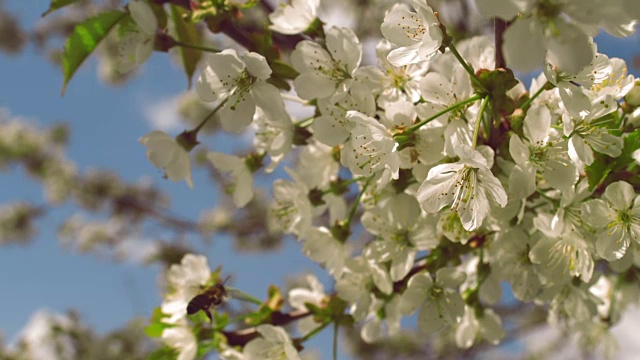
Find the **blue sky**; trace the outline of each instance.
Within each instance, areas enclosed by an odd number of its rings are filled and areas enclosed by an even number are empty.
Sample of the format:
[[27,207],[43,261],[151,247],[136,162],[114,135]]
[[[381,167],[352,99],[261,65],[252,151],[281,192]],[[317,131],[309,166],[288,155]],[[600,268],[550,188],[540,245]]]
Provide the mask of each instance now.
[[[91,60],[81,68],[69,85],[65,97],[60,96],[62,77],[60,71],[29,46],[20,56],[12,57],[0,53],[0,68],[2,72],[0,91],[0,107],[44,128],[61,121],[68,123],[72,131],[67,153],[82,171],[97,168],[112,170],[131,183],[145,177],[172,196],[171,212],[196,220],[201,210],[215,207],[215,189],[201,172],[194,174],[195,190],[191,190],[183,183],[175,183],[163,180],[160,173],[145,158],[144,149],[136,140],[152,129],[145,120],[145,106],[177,95],[185,89],[186,83],[184,76],[165,54],[154,54],[140,75],[122,87],[109,87],[98,80],[96,73],[96,62]],[[4,309],[0,313],[0,328],[9,340],[24,326],[32,313],[42,307],[58,313],[71,308],[77,309],[85,321],[101,332],[118,328],[134,316],[148,316],[161,300],[157,285],[160,267],[146,267],[131,263],[116,263],[90,255],[77,255],[60,246],[56,236],[57,226],[75,209],[64,205],[38,223],[39,234],[31,245],[0,247],[0,282],[4,291],[0,297]],[[228,239],[219,236],[205,252],[212,268],[222,264],[226,273],[233,274],[233,286],[261,297],[271,282],[282,286],[287,275],[309,271],[321,274],[319,267],[301,255],[299,244],[289,240],[280,251],[264,254],[238,254],[234,252]],[[0,174],[0,204],[26,200],[39,204],[44,202],[41,187],[15,168]],[[31,29],[49,2],[8,0],[4,6],[19,16],[23,26]],[[624,41],[608,38],[598,43],[601,52],[627,59],[640,51],[640,39],[637,35]],[[331,341],[331,331],[327,330],[310,345],[328,349]],[[321,279],[328,285],[326,275]]]
[[[71,134],[67,155],[76,162],[80,171],[99,168],[114,171],[126,181],[134,182],[146,177],[172,197],[171,212],[196,220],[201,210],[214,208],[216,199],[215,188],[202,173],[194,173],[195,190],[191,191],[184,182],[175,183],[162,179],[162,174],[146,160],[144,147],[136,140],[152,129],[145,119],[145,106],[156,105],[158,100],[172,98],[186,89],[185,76],[169,60],[166,54],[154,54],[140,75],[122,87],[109,87],[98,80],[96,73],[96,60],[90,59],[78,72],[72,80],[64,97],[60,96],[62,77],[60,71],[48,62],[30,46],[20,56],[10,57],[0,52],[1,83],[0,90],[0,107],[43,128],[62,121],[69,124]],[[116,329],[134,316],[147,316],[162,301],[157,286],[160,266],[147,267],[127,262],[117,263],[91,255],[77,255],[62,247],[55,236],[59,224],[75,210],[72,206],[63,206],[38,223],[38,235],[30,245],[1,247],[0,252],[0,283],[3,287],[2,304],[6,307],[0,314],[0,328],[8,341],[24,326],[33,312],[42,307],[60,313],[72,308],[77,309],[85,320],[100,332]],[[222,265],[225,271],[233,275],[233,286],[263,298],[270,283],[283,285],[287,275],[303,272],[319,272],[319,267],[301,255],[299,244],[288,240],[280,251],[263,254],[239,254],[233,251],[229,239],[215,237],[212,245],[204,251],[212,268]],[[44,202],[41,187],[15,168],[0,174],[0,204],[24,200],[40,204]],[[22,26],[31,29],[47,5],[46,1],[7,1],[4,6],[19,16]],[[331,342],[330,330],[317,338],[320,344]]]

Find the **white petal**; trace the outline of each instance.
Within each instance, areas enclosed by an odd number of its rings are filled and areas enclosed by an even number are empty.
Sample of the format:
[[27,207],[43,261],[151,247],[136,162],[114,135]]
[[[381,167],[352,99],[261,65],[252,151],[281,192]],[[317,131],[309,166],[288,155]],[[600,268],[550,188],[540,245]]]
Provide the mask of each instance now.
[[158,26],[158,22],[153,11],[149,5],[145,1],[139,0],[135,0],[130,2],[128,6],[131,16],[138,26],[148,35],[155,35],[156,30]]
[[424,25],[417,16],[417,14],[403,9],[394,9],[385,16],[381,29],[383,36],[391,43],[397,46],[406,47],[415,45],[418,41],[415,37],[408,35],[420,32]]
[[539,147],[545,144],[550,130],[551,115],[549,109],[543,105],[538,106],[532,106],[528,111],[524,121],[523,132],[533,146]]
[[486,169],[478,169],[477,172],[479,183],[484,187],[486,192],[491,195],[494,201],[502,207],[506,206],[508,199],[507,195],[502,185],[499,180],[495,177],[491,171]]
[[545,57],[545,51],[543,30],[542,26],[535,18],[531,18],[517,19],[505,32],[503,37],[504,41],[503,50],[508,67],[523,72],[528,72],[540,67],[543,65]]
[[501,18],[505,20],[510,20],[517,15],[520,11],[525,10],[518,7],[517,1],[491,0],[476,0],[476,4],[478,11],[484,18],[489,19],[496,17]]
[[622,225],[618,225],[605,230],[598,238],[596,245],[596,250],[601,257],[609,261],[617,260],[622,258],[626,252],[630,244],[630,238],[627,234]]
[[436,166],[430,170],[427,178],[420,186],[416,194],[417,199],[425,211],[429,213],[435,213],[453,201],[454,193],[454,188],[456,179],[455,174],[465,166],[461,164],[442,164]]
[[269,78],[272,72],[264,56],[254,52],[250,52],[243,55],[242,58],[246,66],[247,71],[252,75],[258,78],[258,79],[265,80]]
[[586,110],[591,108],[591,102],[587,95],[584,92],[583,88],[575,85],[569,82],[563,81],[558,84],[558,88],[560,96],[564,105],[571,115],[572,117],[576,118],[580,117],[581,113]]
[[516,165],[511,171],[509,179],[509,192],[514,199],[522,199],[526,198],[535,192],[536,186],[536,169],[528,165]]
[[400,67],[411,64],[418,63],[423,60],[419,57],[418,51],[421,46],[420,42],[410,46],[400,47],[391,51],[388,55],[387,59],[393,66]]
[[251,91],[257,107],[261,108],[270,120],[279,122],[288,119],[284,106],[283,100],[277,87],[269,83],[262,81],[258,81],[253,86]]
[[348,28],[331,27],[326,34],[326,46],[334,61],[339,62],[346,70],[351,75],[359,66],[362,56],[362,46],[359,42],[354,32]]
[[336,90],[336,82],[325,76],[321,76],[314,72],[304,72],[294,79],[294,85],[297,95],[301,98],[307,100],[311,100],[315,98],[321,99],[331,96]]
[[604,228],[608,224],[614,220],[615,213],[611,210],[607,203],[600,199],[593,199],[582,203],[581,207],[581,211],[582,219],[585,223],[594,228],[599,229]]
[[255,101],[251,93],[247,92],[243,93],[234,93],[220,111],[220,119],[223,129],[230,132],[239,133],[245,129],[252,121],[256,108]]
[[525,165],[529,161],[530,155],[530,151],[527,145],[524,144],[524,143],[517,134],[512,134],[510,138],[509,149],[511,155],[518,165]]
[[445,310],[438,306],[437,302],[433,300],[427,300],[422,307],[418,316],[418,324],[423,331],[428,334],[435,332],[443,328],[446,324],[445,318],[443,313]]
[[613,208],[620,211],[629,209],[631,206],[635,196],[634,188],[628,183],[623,181],[618,181],[608,185],[604,193],[603,197],[611,204]]

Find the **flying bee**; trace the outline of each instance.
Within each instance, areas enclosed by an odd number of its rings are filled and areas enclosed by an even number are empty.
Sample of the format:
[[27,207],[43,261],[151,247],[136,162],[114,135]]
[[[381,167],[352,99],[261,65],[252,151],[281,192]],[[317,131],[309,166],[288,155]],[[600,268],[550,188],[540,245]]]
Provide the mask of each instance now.
[[227,300],[229,296],[225,287],[224,286],[230,277],[229,275],[222,283],[218,283],[208,288],[202,293],[194,297],[187,305],[187,314],[190,315],[194,314],[201,310],[205,312],[205,313],[212,323],[213,322],[213,318],[209,309],[212,307],[217,307]]

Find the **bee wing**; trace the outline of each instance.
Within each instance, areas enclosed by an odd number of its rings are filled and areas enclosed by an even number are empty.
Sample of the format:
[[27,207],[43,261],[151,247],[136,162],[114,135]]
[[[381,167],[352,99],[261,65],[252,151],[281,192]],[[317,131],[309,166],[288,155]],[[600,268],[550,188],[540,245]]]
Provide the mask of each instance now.
[[226,287],[226,291],[228,296],[231,298],[260,305],[262,304],[262,301],[238,289],[230,287]]

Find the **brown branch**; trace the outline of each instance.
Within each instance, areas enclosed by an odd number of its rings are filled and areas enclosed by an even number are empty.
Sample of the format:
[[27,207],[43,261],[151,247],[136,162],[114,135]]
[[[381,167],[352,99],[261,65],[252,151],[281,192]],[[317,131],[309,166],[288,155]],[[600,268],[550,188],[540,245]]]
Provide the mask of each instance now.
[[502,48],[503,44],[503,35],[508,26],[507,21],[495,17],[494,22],[495,48],[495,69],[502,68],[506,68],[507,66],[504,56]]
[[[250,341],[259,336],[256,326],[248,328],[232,331],[220,331],[227,339],[229,346],[244,346]],[[271,318],[269,324],[276,326],[283,326],[300,319],[307,317],[312,314],[307,310],[297,310],[289,313],[283,313],[279,311],[276,311],[271,314]]]

